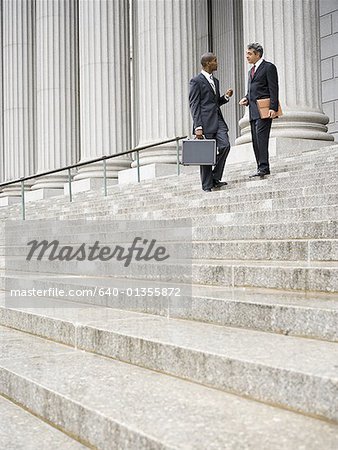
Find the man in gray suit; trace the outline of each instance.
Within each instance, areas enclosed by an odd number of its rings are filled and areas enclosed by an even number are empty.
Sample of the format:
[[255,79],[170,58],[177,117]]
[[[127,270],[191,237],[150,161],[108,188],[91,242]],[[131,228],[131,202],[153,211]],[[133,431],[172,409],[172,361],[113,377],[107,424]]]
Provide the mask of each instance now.
[[[269,155],[268,149],[269,143],[269,138],[272,120],[277,117],[279,88],[278,87],[278,76],[276,66],[270,62],[266,61],[262,58],[263,54],[263,47],[258,43],[250,43],[247,47],[246,57],[249,64],[253,64],[248,75],[248,86],[247,95],[240,100],[239,104],[245,106],[249,106],[249,114],[253,146],[258,170],[249,177],[263,177],[270,174]],[[269,118],[261,119],[257,105],[257,99],[270,98]]]
[[224,95],[220,96],[219,85],[219,81],[213,77],[213,72],[217,70],[217,57],[212,53],[204,53],[201,58],[202,70],[200,74],[190,80],[189,102],[193,121],[193,132],[197,139],[203,139],[204,135],[206,139],[216,139],[216,142],[218,150],[216,164],[212,170],[212,166],[200,166],[201,181],[203,190],[210,193],[213,188],[218,188],[228,183],[222,181],[221,183],[225,162],[230,150],[230,144],[228,134],[228,127],[223,117],[220,106],[228,102],[233,93],[233,89],[228,89]]

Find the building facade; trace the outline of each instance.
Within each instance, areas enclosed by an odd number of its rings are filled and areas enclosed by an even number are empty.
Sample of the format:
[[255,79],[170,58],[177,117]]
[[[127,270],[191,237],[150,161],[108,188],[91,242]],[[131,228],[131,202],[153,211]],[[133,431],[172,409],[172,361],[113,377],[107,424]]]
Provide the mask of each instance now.
[[[199,56],[206,51],[215,51],[219,60],[218,77],[225,90],[232,86],[235,95],[223,110],[229,126],[231,142],[239,149],[251,141],[248,118],[238,101],[245,94],[248,68],[245,58],[245,47],[248,42],[259,41],[265,49],[264,57],[277,65],[280,82],[280,98],[284,112],[283,118],[274,121],[271,137],[295,139],[300,141],[330,143],[338,133],[338,0],[0,0],[1,95],[0,100],[0,176],[2,182],[63,167],[70,164],[120,152],[136,147],[191,133],[191,122],[188,100],[189,79],[200,70]],[[141,153],[140,160],[141,165],[153,163],[171,164],[176,162],[176,147],[168,145],[153,148]],[[66,178],[65,174],[34,179],[27,187],[33,191],[63,188]],[[107,164],[107,177],[117,179],[118,172],[134,165],[129,157],[110,160]],[[102,178],[102,166],[80,167],[73,180]],[[19,187],[3,187],[0,197],[19,196]]]

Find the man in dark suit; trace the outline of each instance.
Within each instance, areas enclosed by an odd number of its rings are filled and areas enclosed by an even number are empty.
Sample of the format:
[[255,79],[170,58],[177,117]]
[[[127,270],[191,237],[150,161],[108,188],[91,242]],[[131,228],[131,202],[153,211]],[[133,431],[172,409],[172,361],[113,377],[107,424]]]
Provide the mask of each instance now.
[[[276,66],[262,58],[263,53],[263,49],[261,45],[257,43],[252,43],[247,46],[246,58],[249,64],[253,64],[249,72],[248,79],[248,89],[247,94],[239,103],[240,105],[249,106],[249,114],[252,138],[253,145],[257,166],[257,171],[249,177],[263,177],[270,174],[269,157],[268,150],[269,138],[272,121],[277,115],[278,107],[278,76]],[[270,107],[269,112],[270,118],[262,119],[261,120],[256,101],[263,98],[270,98]]]
[[219,81],[213,77],[213,72],[217,70],[217,57],[212,53],[204,53],[201,58],[202,70],[200,74],[191,79],[189,97],[190,107],[193,120],[193,132],[197,139],[203,139],[204,135],[207,139],[216,139],[218,151],[216,160],[216,164],[212,170],[212,166],[200,166],[201,181],[203,190],[210,193],[213,188],[218,188],[228,183],[222,181],[221,183],[225,162],[230,150],[230,144],[228,134],[228,127],[223,117],[220,106],[228,102],[233,93],[233,89],[228,89],[224,95],[220,96],[219,85]]

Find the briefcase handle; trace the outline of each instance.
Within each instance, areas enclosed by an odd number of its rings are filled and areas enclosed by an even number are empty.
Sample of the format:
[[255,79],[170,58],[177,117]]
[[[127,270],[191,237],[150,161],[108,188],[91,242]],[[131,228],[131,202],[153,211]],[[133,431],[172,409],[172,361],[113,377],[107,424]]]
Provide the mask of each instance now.
[[[201,140],[197,138],[195,134],[195,136],[193,140]],[[202,139],[206,139],[204,134],[203,136],[202,134]]]

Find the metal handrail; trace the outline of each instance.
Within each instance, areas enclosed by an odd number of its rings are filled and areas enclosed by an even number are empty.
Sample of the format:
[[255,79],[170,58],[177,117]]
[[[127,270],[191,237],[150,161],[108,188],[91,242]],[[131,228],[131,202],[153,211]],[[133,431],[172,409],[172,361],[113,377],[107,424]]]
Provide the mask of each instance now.
[[168,143],[175,142],[176,140],[177,166],[177,174],[180,174],[179,145],[179,141],[186,138],[188,136],[179,136],[174,138],[135,148],[124,152],[117,153],[113,155],[107,155],[87,161],[66,166],[62,168],[52,170],[34,175],[19,178],[8,182],[0,183],[0,188],[14,184],[21,183],[22,214],[23,221],[25,218],[25,190],[24,184],[27,180],[39,178],[44,176],[62,172],[66,170],[68,171],[69,198],[72,203],[71,174],[71,169],[88,165],[103,161],[104,187],[104,195],[107,196],[107,187],[106,164],[107,160],[134,153],[136,153],[136,155],[138,182],[140,182],[140,173],[139,152],[147,149]]

